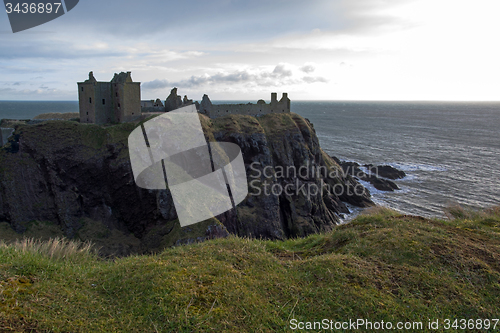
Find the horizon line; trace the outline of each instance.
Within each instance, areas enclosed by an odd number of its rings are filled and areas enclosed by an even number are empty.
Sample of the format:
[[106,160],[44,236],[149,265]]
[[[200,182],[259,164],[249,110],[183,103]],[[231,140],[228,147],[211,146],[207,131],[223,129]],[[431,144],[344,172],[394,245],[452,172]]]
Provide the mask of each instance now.
[[[296,99],[291,99],[292,102],[500,102],[500,100],[482,100],[476,99],[466,100],[434,99]],[[74,102],[78,103],[78,100],[17,100],[1,99],[0,102]],[[213,99],[213,101],[234,101],[247,102],[251,102],[254,100],[246,99]],[[146,101],[153,100],[155,99],[141,99],[141,101]],[[192,100],[194,101],[201,102],[201,100]],[[267,99],[261,99],[265,101]]]

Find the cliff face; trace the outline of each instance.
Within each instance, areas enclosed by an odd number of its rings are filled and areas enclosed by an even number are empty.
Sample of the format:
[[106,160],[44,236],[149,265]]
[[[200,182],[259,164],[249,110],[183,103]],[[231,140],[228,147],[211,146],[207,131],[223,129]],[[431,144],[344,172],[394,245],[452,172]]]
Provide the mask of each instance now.
[[207,221],[180,229],[169,190],[155,191],[141,189],[135,185],[129,159],[127,144],[128,134],[138,125],[132,123],[106,127],[75,122],[51,121],[35,125],[18,126],[13,139],[0,152],[0,224],[7,224],[18,233],[27,232],[34,221],[43,221],[57,225],[65,235],[95,242],[103,247],[103,253],[126,254],[132,252],[156,251],[166,246],[227,235],[227,231],[243,236],[282,239],[328,230],[339,221],[338,214],[349,213],[343,202],[365,207],[372,204],[368,194],[351,176],[344,176],[338,165],[321,150],[312,125],[306,119],[294,114],[273,114],[256,118],[248,116],[228,116],[213,120],[200,115],[207,140],[232,142],[241,146],[249,183],[249,195],[237,208]]

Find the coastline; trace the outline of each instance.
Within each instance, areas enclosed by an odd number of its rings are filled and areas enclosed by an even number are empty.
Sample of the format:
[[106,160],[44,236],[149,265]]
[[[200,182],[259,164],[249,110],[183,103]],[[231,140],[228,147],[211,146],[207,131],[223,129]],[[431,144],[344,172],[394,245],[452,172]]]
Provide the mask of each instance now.
[[369,163],[391,165],[408,173],[407,179],[395,181],[403,190],[393,193],[383,193],[372,191],[376,200],[391,208],[410,214],[431,217],[443,217],[443,211],[447,206],[457,204],[478,209],[500,204],[496,189],[500,186],[495,167],[499,163],[500,147],[494,142],[500,142],[499,132],[494,128],[500,123],[499,114],[500,102],[455,102],[367,101],[297,101],[292,104],[292,111],[310,119],[314,126],[322,148],[330,155],[364,164]]

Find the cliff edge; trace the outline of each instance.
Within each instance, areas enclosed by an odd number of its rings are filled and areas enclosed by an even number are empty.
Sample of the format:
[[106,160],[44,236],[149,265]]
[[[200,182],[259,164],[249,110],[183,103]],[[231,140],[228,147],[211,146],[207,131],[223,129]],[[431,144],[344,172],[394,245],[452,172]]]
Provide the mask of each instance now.
[[122,255],[158,251],[167,246],[226,236],[230,233],[254,238],[283,239],[331,230],[340,221],[339,215],[349,213],[345,203],[361,207],[373,205],[369,193],[352,177],[344,174],[338,164],[321,150],[312,123],[296,114],[268,114],[260,117],[233,115],[212,119],[200,114],[200,118],[207,140],[232,142],[241,146],[249,184],[249,195],[237,208],[206,221],[181,229],[169,190],[144,190],[135,185],[130,163],[127,144],[128,135],[140,123],[127,123],[106,127],[69,121],[49,121],[34,125],[17,125],[11,141],[0,150],[0,229],[7,238],[22,234],[28,236],[45,238],[62,235],[83,240],[91,240],[102,247],[102,254]]

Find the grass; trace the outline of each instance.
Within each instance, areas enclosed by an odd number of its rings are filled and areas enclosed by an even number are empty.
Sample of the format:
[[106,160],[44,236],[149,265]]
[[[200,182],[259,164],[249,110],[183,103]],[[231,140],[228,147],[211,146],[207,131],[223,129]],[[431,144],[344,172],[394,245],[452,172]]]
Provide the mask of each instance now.
[[336,321],[363,318],[373,321],[409,322],[422,321],[425,330],[428,320],[498,318],[498,301],[500,297],[500,209],[496,208],[471,215],[453,213],[456,218],[449,220],[438,220],[402,215],[390,210],[378,208],[359,216],[349,224],[339,226],[329,233],[312,235],[306,238],[276,242],[232,237],[172,248],[155,255],[134,256],[113,260],[100,260],[89,245],[56,240],[45,242],[27,241],[0,245],[0,331],[65,332],[263,332],[290,331],[290,320],[317,321],[327,318]]
[[75,112],[71,113],[49,113],[39,114],[32,119],[37,120],[69,120],[78,118],[78,120],[80,116],[79,112]]

